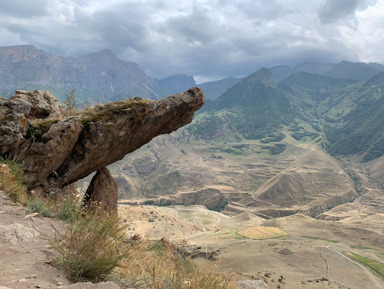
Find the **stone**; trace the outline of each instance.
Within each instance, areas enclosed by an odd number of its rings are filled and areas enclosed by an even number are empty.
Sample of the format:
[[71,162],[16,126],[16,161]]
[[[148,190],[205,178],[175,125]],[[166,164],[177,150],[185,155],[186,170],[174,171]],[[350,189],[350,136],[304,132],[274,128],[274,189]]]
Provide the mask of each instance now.
[[102,106],[99,110],[96,117],[90,120],[82,120],[85,124],[78,141],[71,153],[57,171],[59,180],[59,186],[66,185],[85,177],[91,173],[122,159],[125,155],[134,151],[150,141],[155,137],[161,134],[168,134],[191,122],[195,111],[199,109],[205,102],[205,98],[203,92],[200,88],[195,87],[183,93],[172,95],[158,101],[135,101],[130,105],[125,108],[119,109],[116,108],[116,112],[111,112],[114,106],[108,105]]
[[114,283],[109,281],[110,282],[103,282],[94,284],[90,282],[85,282],[73,284],[69,286],[63,287],[65,289],[120,289],[121,287]]
[[25,114],[28,114],[32,106],[32,105],[24,100],[20,99],[14,99],[16,100],[1,101],[0,112],[0,155],[1,155],[15,148],[25,141],[25,137],[27,133],[29,126],[29,122],[25,116]]
[[24,168],[27,178],[26,184],[29,189],[33,188],[39,185],[46,185],[45,183],[49,175],[52,174],[50,187],[55,184],[55,171],[61,164],[73,148],[78,139],[82,128],[80,117],[68,117],[51,124],[47,132],[36,132],[36,134],[42,134],[30,139],[11,152],[10,157],[17,156],[18,160],[24,164]]
[[281,248],[283,249],[279,249],[277,252],[283,255],[289,255],[294,253],[289,249],[287,248]]
[[103,168],[94,175],[88,188],[84,196],[83,203],[83,207],[87,207],[95,204],[100,207],[111,215],[113,214],[117,214],[118,190],[117,184],[114,181],[110,174],[109,170],[107,168]]
[[17,147],[26,140],[25,138],[29,128],[30,120],[37,119],[44,119],[50,117],[58,117],[63,113],[59,103],[55,97],[50,93],[48,91],[38,90],[31,92],[19,90],[7,100],[2,98],[0,102],[0,154],[3,154]]
[[0,243],[8,243],[15,244],[19,242],[26,242],[40,235],[35,229],[27,227],[19,223],[16,223],[5,226],[0,225]]
[[17,90],[15,94],[10,97],[9,100],[13,100],[20,99],[24,100],[32,105],[30,111],[25,116],[29,119],[42,119],[58,117],[62,114],[62,109],[59,102],[49,91],[41,90],[36,90],[32,92],[31,91]]
[[242,281],[238,281],[235,283],[239,288],[246,289],[268,289],[270,288],[264,281],[260,280],[240,280]]

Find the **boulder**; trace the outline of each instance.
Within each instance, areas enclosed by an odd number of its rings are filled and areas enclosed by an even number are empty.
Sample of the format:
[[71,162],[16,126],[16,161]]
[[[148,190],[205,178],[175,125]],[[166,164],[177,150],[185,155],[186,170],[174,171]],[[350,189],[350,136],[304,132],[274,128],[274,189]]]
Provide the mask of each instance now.
[[91,205],[95,205],[101,208],[109,214],[117,214],[118,190],[117,185],[111,176],[109,170],[106,168],[102,168],[94,175],[88,188],[84,196],[83,203],[83,207],[88,207]]
[[1,155],[17,147],[24,142],[29,128],[30,120],[37,119],[42,119],[58,117],[62,114],[62,110],[58,101],[52,94],[47,91],[42,90],[38,90],[31,92],[19,90],[7,100],[3,98],[0,99],[0,152]]
[[[239,287],[237,288],[248,289],[268,289],[270,288],[264,281],[260,280],[240,280],[242,281],[237,281],[236,284]],[[279,286],[278,288],[280,288]]]
[[[24,164],[24,168],[27,178],[26,186],[30,189],[41,185],[49,189],[56,186],[56,180],[57,180],[55,171],[62,163],[71,151],[78,139],[82,128],[80,117],[69,117],[58,121],[52,122],[46,132],[42,131],[45,129],[37,126],[29,128],[30,138],[17,148],[10,152],[10,156],[16,158]],[[50,183],[47,183],[47,178],[51,175],[49,179]]]
[[0,101],[0,155],[1,155],[17,147],[24,142],[29,126],[29,122],[25,115],[29,113],[32,106],[29,102],[21,99],[16,99],[7,101],[3,97]]
[[34,238],[35,237],[40,235],[35,229],[28,227],[27,227],[22,224],[18,223],[14,223],[6,226],[0,225],[0,243],[10,243],[15,244],[19,242],[25,242],[30,240]]
[[9,100],[13,100],[20,99],[24,100],[32,105],[32,106],[28,114],[24,115],[29,119],[42,119],[58,117],[62,114],[62,109],[58,101],[49,91],[41,90],[36,90],[32,92],[28,91],[21,90],[17,90],[15,94],[10,97]]

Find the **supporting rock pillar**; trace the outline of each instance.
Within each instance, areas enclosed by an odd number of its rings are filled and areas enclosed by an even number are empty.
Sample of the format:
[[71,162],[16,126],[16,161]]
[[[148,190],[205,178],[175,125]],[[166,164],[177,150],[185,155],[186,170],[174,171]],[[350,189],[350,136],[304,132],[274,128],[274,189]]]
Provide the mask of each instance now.
[[111,176],[109,170],[105,167],[97,171],[97,172],[92,179],[90,184],[85,194],[83,201],[83,208],[95,205],[99,207],[110,215],[117,214],[118,190],[117,185]]

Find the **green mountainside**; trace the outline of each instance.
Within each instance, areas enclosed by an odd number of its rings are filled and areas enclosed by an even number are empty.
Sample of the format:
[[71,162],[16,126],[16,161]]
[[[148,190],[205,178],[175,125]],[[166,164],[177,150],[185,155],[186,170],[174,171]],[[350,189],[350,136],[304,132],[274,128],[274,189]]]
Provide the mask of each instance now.
[[189,128],[190,131],[204,139],[209,139],[221,137],[221,133],[225,132],[225,137],[228,137],[227,131],[231,135],[237,138],[254,139],[260,139],[278,130],[282,124],[288,124],[293,117],[290,108],[288,99],[284,96],[283,92],[276,87],[273,81],[273,77],[271,71],[263,68],[245,78],[237,84],[230,88],[221,96],[216,99],[207,102],[201,111],[200,116],[194,125]]
[[140,199],[150,204],[164,205],[185,204],[203,204],[198,196],[202,192],[210,192],[214,188],[215,194],[207,193],[204,198],[210,198],[210,206],[229,214],[236,214],[250,210],[255,214],[264,218],[284,216],[299,213],[316,216],[336,206],[353,201],[363,190],[361,184],[362,172],[369,168],[363,163],[384,155],[383,125],[384,99],[384,72],[365,80],[338,79],[306,72],[295,72],[276,86],[271,70],[263,68],[243,79],[217,98],[207,100],[206,104],[199,110],[191,124],[171,135],[160,137],[138,151],[128,156],[110,169],[119,184],[122,199]]

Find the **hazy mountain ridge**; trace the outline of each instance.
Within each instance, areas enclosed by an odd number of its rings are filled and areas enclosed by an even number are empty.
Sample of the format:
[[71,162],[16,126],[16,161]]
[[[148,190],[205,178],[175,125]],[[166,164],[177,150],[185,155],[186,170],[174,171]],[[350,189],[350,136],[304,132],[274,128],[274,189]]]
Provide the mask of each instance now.
[[144,73],[136,63],[123,61],[116,58],[111,51],[105,50],[84,55],[77,58],[71,57],[61,57],[53,55],[37,49],[33,46],[29,45],[0,47],[0,90],[5,97],[13,94],[15,90],[20,89],[30,90],[39,89],[49,89],[59,100],[63,100],[66,94],[76,88],[76,96],[80,102],[84,103],[88,101],[92,103],[103,102],[107,102],[115,100],[138,96],[145,98],[158,99],[167,95],[157,83]]

